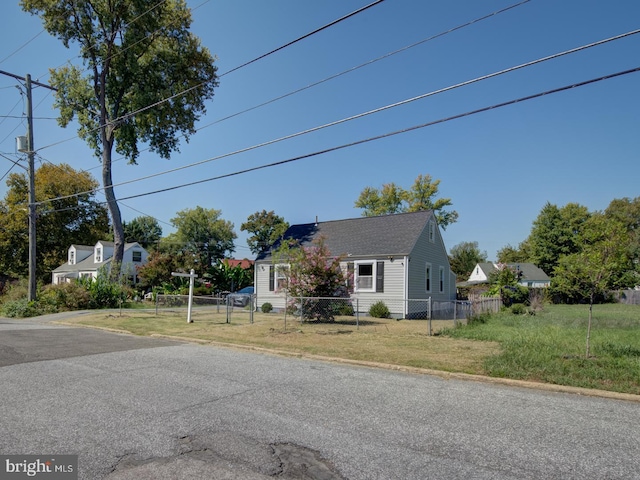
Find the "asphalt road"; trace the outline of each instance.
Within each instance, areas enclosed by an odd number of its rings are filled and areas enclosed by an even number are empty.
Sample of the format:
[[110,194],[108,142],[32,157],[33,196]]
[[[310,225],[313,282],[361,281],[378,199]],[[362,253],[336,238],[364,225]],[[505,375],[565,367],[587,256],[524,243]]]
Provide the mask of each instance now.
[[640,479],[640,403],[458,380],[446,380],[439,377],[276,356],[32,322],[0,319],[0,454],[78,454],[80,479],[350,479]]

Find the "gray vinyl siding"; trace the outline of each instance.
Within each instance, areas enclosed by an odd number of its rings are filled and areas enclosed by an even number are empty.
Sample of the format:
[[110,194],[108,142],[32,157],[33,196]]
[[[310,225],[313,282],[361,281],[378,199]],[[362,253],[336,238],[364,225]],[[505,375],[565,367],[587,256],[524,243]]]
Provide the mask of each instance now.
[[[384,263],[384,292],[353,292],[350,298],[358,300],[358,311],[366,313],[373,304],[379,301],[383,301],[391,311],[392,315],[399,318],[404,317],[404,291],[405,279],[404,266],[405,262],[403,257],[394,257],[393,263],[388,259],[356,259],[350,258],[348,262],[371,261]],[[346,261],[342,267],[346,272]]]
[[[427,224],[419,237],[413,250],[410,255],[408,277],[408,299],[421,299],[431,297],[433,301],[445,301],[455,299],[455,283],[452,284],[448,258],[444,244],[439,229],[436,224],[434,240],[432,243],[429,239],[429,225]],[[426,293],[426,268],[427,264],[431,264],[431,289],[430,293]],[[439,271],[440,267],[444,267],[444,290],[441,294],[439,284]]]

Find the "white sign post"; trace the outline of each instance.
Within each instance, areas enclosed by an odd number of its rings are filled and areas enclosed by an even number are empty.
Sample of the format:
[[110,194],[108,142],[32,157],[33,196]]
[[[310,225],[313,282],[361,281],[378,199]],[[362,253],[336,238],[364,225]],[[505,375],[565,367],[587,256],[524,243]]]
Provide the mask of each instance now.
[[191,317],[193,296],[194,280],[198,275],[194,273],[194,269],[191,269],[189,274],[186,273],[174,272],[171,273],[172,276],[183,277],[189,277],[190,279],[189,289],[188,308],[187,319],[187,323],[192,323]]

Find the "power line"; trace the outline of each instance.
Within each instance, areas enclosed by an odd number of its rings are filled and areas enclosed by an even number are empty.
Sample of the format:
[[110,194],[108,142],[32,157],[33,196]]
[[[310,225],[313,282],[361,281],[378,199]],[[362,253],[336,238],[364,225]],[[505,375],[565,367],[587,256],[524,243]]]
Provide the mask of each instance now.
[[401,134],[431,126],[508,106],[549,95],[561,92],[640,71],[640,67],[626,70],[584,81],[549,90],[512,100],[473,110],[406,128],[371,137],[291,158],[218,176],[212,177],[144,193],[122,197],[120,201],[166,192],[226,178],[264,169],[282,165],[317,156]]
[[[260,148],[307,134],[344,123],[416,101],[502,75],[564,56],[571,54],[606,43],[640,33],[640,29],[636,30],[561,52],[518,65],[446,87],[374,109],[298,132],[247,147],[193,163],[119,183],[111,186],[113,188],[149,179],[201,165]],[[99,190],[105,190],[102,186]]]
[[377,0],[373,2],[331,22],[291,41],[266,53],[261,55],[222,74],[219,76],[221,77],[231,73],[239,69],[247,66],[257,61],[281,50],[309,37],[343,21],[368,9],[380,3],[385,0]]
[[[362,68],[370,65],[399,53],[446,35],[479,22],[490,18],[529,2],[531,0],[524,0],[520,2],[459,25],[411,44],[378,57],[310,84],[271,99],[267,101],[232,114],[204,125],[195,130],[197,132],[214,125],[262,107],[304,91],[311,88]],[[112,163],[126,159],[126,157],[121,157],[112,161]],[[150,146],[139,150],[142,152],[149,150]],[[92,170],[100,167],[99,165],[86,170]]]
[[45,32],[45,29],[42,29],[39,33],[34,36],[19,47],[7,56],[1,60],[0,59],[0,64],[4,62],[10,58],[21,50],[43,33]]
[[[353,12],[331,22],[279,47],[257,57],[218,76],[219,78],[268,56],[300,41],[312,35],[332,26],[365,10],[384,1],[385,0],[377,0],[372,3]],[[109,123],[113,124],[124,121],[138,114],[172,100],[202,86],[206,82],[202,82],[185,90],[134,111],[111,120]],[[77,135],[42,147],[38,150],[43,150],[77,138]],[[92,131],[102,128],[103,124]]]

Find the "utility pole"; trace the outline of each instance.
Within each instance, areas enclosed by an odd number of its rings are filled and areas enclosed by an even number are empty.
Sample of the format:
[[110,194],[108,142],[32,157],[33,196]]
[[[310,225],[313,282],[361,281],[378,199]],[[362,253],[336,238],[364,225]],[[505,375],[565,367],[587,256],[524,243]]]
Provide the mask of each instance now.
[[29,187],[28,196],[28,229],[29,245],[28,250],[29,254],[28,265],[28,300],[32,301],[36,300],[36,207],[35,184],[35,152],[33,134],[32,83],[56,91],[54,87],[38,82],[32,82],[30,74],[26,74],[24,78],[11,73],[0,70],[0,74],[9,76],[25,82],[26,96],[27,120],[27,145]]
[[25,80],[27,103],[27,132],[28,154],[28,165],[29,187],[28,197],[29,237],[29,258],[28,269],[29,275],[28,296],[28,300],[32,301],[36,300],[36,214],[35,177],[35,173],[34,160],[35,152],[33,136],[33,123],[32,92],[31,79],[30,74],[26,74]]

